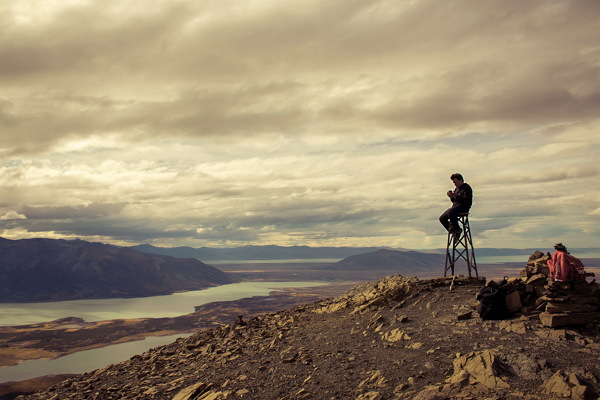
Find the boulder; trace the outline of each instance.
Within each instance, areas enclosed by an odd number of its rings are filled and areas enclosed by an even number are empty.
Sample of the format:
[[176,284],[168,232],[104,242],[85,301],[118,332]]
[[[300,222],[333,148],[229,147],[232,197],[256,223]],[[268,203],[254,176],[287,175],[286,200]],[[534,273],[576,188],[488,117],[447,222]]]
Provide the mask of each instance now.
[[556,313],[544,312],[539,314],[540,321],[544,326],[551,327],[556,327],[574,325],[584,325],[591,322],[595,319],[600,318],[600,313]]
[[595,305],[568,303],[561,302],[561,303],[552,302],[548,302],[546,306],[546,312],[551,313],[582,313],[593,312],[597,310],[597,308]]
[[410,338],[406,333],[406,332],[398,328],[397,328],[383,334],[382,338],[390,342],[395,342],[403,340],[410,340]]
[[200,395],[207,392],[213,385],[201,382],[189,386],[183,389],[174,396],[171,400],[189,400],[197,398]]
[[547,276],[543,274],[539,273],[534,275],[527,279],[526,284],[531,285],[537,286],[546,284],[547,280]]
[[450,383],[454,380],[463,375],[463,371],[468,373],[470,377],[470,384],[478,383],[483,385],[488,388],[494,389],[499,388],[509,388],[509,384],[499,376],[499,363],[494,353],[490,350],[484,350],[481,352],[474,352],[458,358],[453,362],[454,368],[454,373],[452,378],[450,378]]
[[569,374],[568,376],[563,373],[558,371],[543,383],[540,387],[541,392],[544,394],[553,395],[557,395],[564,398],[578,400],[582,400],[591,398],[592,392],[590,388],[582,383],[576,374]]

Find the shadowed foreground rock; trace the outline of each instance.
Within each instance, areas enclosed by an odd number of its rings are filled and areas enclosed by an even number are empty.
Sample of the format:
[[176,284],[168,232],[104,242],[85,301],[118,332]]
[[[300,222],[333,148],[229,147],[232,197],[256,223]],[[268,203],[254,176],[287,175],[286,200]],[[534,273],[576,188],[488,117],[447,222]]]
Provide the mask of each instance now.
[[600,379],[600,328],[597,322],[572,329],[555,329],[542,326],[538,320],[522,319],[499,321],[484,321],[477,317],[475,297],[484,282],[447,278],[422,281],[393,275],[373,283],[362,284],[341,296],[281,312],[247,320],[245,325],[233,324],[202,332],[169,345],[156,348],[122,363],[66,380],[47,391],[27,396],[19,399],[171,399],[176,400],[261,399],[413,399],[417,400],[462,399],[597,399]]

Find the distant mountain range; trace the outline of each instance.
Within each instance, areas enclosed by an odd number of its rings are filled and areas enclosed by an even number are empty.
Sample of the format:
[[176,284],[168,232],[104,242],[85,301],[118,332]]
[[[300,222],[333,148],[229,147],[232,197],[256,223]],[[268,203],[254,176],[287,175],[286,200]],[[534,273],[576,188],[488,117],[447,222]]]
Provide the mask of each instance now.
[[167,255],[177,257],[183,257],[196,258],[203,261],[222,260],[266,260],[305,259],[341,259],[350,256],[375,251],[381,247],[324,247],[292,246],[288,247],[272,245],[260,246],[244,246],[232,248],[212,248],[204,247],[200,248],[184,247],[175,247],[169,248],[157,247],[147,244],[142,244],[130,247],[135,250],[146,253]]
[[[415,251],[370,247],[248,246],[232,248],[198,248],[186,247],[162,248],[146,244],[130,247],[121,247],[78,240],[35,239],[12,240],[0,238],[0,302],[35,302],[79,299],[137,297],[171,294],[176,291],[195,290],[232,282],[233,278],[224,272],[201,261],[228,260],[234,263],[238,260],[295,260],[340,259],[341,261],[318,267],[320,269],[334,271],[388,271],[402,274],[419,275],[444,265],[444,250]],[[550,249],[505,249],[484,248],[476,250],[477,256],[523,255],[523,261],[536,250],[545,251]],[[570,249],[575,253],[597,253],[600,249]]]
[[348,257],[336,263],[330,264],[322,268],[330,270],[346,270],[350,271],[363,270],[370,270],[387,271],[405,274],[412,274],[421,273],[425,271],[430,271],[435,268],[444,265],[445,260],[445,256],[441,254],[425,253],[414,251],[401,251],[386,249],[379,249],[378,251]]
[[[238,260],[284,260],[303,259],[307,260],[314,259],[343,259],[351,256],[374,252],[383,248],[381,247],[335,247],[283,246],[270,245],[260,246],[245,246],[230,248],[215,248],[203,247],[199,248],[185,247],[174,247],[168,248],[155,246],[147,244],[140,244],[130,248],[146,253],[168,255],[176,257],[196,258],[205,262],[216,260],[230,260],[234,262]],[[504,256],[525,255],[524,262],[528,256],[537,250],[545,252],[553,250],[551,246],[547,249],[539,248],[520,249],[510,248],[475,248],[476,256]],[[570,250],[573,254],[580,253],[600,252],[599,248],[575,248]],[[422,250],[414,251],[423,254],[445,254],[445,249],[439,249]],[[407,252],[409,249],[399,248],[388,248],[386,249]]]
[[109,245],[78,240],[33,239],[11,240],[0,238],[0,302],[36,302],[99,298],[141,297],[170,294],[176,291],[196,290],[233,282],[232,278],[227,274],[194,258],[183,259],[162,255],[144,253],[128,248],[121,248]]

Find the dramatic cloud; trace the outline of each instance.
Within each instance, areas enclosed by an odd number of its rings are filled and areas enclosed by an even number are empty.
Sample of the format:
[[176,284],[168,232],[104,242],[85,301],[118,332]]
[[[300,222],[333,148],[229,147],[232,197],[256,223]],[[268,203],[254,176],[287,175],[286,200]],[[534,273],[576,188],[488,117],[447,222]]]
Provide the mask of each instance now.
[[11,220],[27,219],[27,217],[12,210],[8,210],[4,215],[0,216],[0,220],[8,221]]
[[418,248],[441,247],[446,241],[437,217],[449,204],[444,194],[451,186],[448,175],[460,170],[476,191],[472,220],[478,247],[547,247],[559,240],[573,247],[597,246],[600,199],[597,158],[600,147],[600,47],[597,43],[600,7],[598,1],[502,2],[417,0],[408,2],[347,0],[286,2],[261,0],[208,2],[180,1],[125,2],[114,0],[17,0],[0,4],[0,137],[0,235],[7,237],[76,237],[122,244],[149,242],[159,245],[226,246],[245,244],[395,246]]

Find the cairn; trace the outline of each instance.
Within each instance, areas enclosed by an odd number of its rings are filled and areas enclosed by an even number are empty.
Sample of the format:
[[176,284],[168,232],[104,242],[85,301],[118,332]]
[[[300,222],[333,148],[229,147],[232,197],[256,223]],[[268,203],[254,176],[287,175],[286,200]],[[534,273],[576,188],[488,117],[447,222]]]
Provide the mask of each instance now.
[[539,314],[540,320],[544,326],[555,327],[570,325],[585,325],[600,317],[600,288],[596,282],[589,283],[585,281],[557,282],[552,281],[546,287],[546,295],[538,299],[543,305],[545,302],[545,311]]
[[[545,254],[539,251],[535,251],[529,258],[527,264],[524,269],[520,274],[520,275],[524,282],[525,286],[525,290],[529,297],[533,300],[544,295],[545,293],[545,287],[549,280],[550,272],[547,262],[551,259],[551,255],[549,253]],[[526,302],[531,306],[531,300]],[[525,310],[529,312],[533,310]],[[537,308],[537,304],[534,308]]]
[[[549,253],[545,254],[537,250],[530,256],[527,264],[520,274],[520,278],[515,278],[508,280],[514,291],[519,294],[517,302],[520,307],[521,313],[532,318],[538,318],[544,326],[553,327],[572,325],[584,325],[600,318],[600,287],[594,278],[593,282],[581,281],[558,282],[552,279],[547,262],[551,257]],[[586,276],[595,276],[592,272]]]

